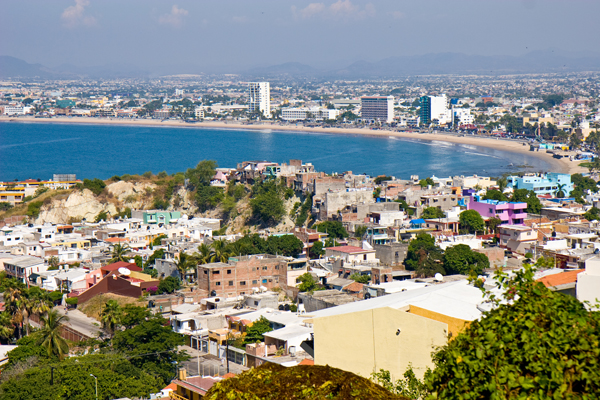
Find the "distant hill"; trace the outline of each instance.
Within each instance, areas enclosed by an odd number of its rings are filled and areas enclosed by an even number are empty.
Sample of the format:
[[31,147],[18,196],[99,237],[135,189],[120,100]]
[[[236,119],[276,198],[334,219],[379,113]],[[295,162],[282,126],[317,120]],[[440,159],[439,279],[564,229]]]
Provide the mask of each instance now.
[[61,77],[62,74],[56,72],[40,64],[30,64],[23,60],[9,56],[0,56],[0,78],[4,79],[9,78],[30,78],[53,79]]
[[272,66],[255,68],[245,71],[245,74],[250,75],[262,75],[266,76],[279,75],[304,76],[309,75],[317,75],[321,72],[308,65],[296,62],[287,62],[289,63],[280,64]]

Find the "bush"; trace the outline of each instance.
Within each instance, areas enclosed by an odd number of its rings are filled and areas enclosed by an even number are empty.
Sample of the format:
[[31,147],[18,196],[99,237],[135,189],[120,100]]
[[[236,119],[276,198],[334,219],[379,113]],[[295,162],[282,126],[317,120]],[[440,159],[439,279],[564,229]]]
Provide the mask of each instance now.
[[13,206],[11,203],[7,202],[0,202],[0,211],[6,211],[14,207]]
[[56,304],[58,302],[61,300],[62,300],[63,294],[62,292],[58,291],[54,291],[50,293],[49,294],[50,301],[51,301]]
[[84,179],[83,183],[83,187],[88,189],[92,191],[96,196],[100,195],[104,189],[105,189],[106,185],[103,181],[97,178],[92,179],[94,180]]
[[71,297],[66,299],[66,302],[68,305],[75,306],[78,304],[78,298],[76,297]]
[[39,201],[35,201],[28,204],[26,215],[33,218],[37,218],[39,216],[43,202]]
[[148,179],[152,178],[153,174],[151,171],[148,171],[141,175],[143,176],[143,177]]
[[158,293],[161,294],[166,294],[164,293],[170,294],[174,292],[176,290],[180,289],[180,284],[179,280],[171,276],[168,276],[168,277],[159,282],[158,289]]
[[147,288],[146,292],[150,294],[151,295],[155,295],[158,291],[159,290],[157,286],[152,286],[148,288]]

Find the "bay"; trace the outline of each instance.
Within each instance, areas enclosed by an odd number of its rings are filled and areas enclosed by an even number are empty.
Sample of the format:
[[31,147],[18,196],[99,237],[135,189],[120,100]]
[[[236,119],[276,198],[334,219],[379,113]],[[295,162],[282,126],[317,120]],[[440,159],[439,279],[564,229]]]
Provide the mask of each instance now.
[[516,170],[519,166],[528,165],[528,171],[551,170],[551,164],[532,156],[476,146],[408,139],[267,130],[243,130],[229,129],[132,126],[46,123],[0,123],[0,180],[29,179],[50,179],[54,173],[74,173],[79,178],[108,178],[115,175],[165,171],[169,173],[184,171],[205,159],[216,160],[221,167],[236,167],[237,163],[247,160],[266,160],[280,163],[295,159],[313,163],[316,169],[327,173],[349,171],[374,176],[384,174],[406,179],[413,175],[442,177],[473,174],[493,176]]

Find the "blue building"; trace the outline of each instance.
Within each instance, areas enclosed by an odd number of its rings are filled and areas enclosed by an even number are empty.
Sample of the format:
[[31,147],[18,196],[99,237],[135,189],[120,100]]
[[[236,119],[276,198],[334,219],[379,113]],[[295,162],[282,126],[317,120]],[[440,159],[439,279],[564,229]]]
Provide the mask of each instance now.
[[514,189],[522,189],[533,190],[538,195],[544,195],[548,194],[555,196],[558,190],[561,189],[567,198],[575,187],[571,180],[571,175],[558,173],[547,173],[521,177],[515,176],[511,176],[507,178],[508,186]]

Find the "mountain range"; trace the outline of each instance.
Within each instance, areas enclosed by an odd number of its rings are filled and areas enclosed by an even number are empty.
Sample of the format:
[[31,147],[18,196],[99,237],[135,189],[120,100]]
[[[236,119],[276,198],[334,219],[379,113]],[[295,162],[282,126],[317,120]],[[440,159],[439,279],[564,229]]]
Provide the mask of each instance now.
[[[459,53],[440,53],[411,56],[397,56],[386,58],[376,62],[358,61],[344,67],[325,69],[321,69],[297,62],[291,62],[275,65],[235,70],[223,70],[222,73],[236,73],[250,78],[297,77],[325,78],[329,79],[342,78],[364,79],[373,78],[387,78],[419,75],[464,74],[489,75],[535,73],[560,73],[588,71],[600,71],[600,53],[573,53],[553,49],[540,51],[534,51],[521,56],[493,56],[471,55]],[[122,78],[140,78],[170,74],[207,72],[198,67],[188,66],[178,68],[169,66],[170,71],[142,69],[131,65],[109,65],[90,67],[81,67],[65,64],[51,69],[40,64],[30,64],[23,60],[9,56],[0,56],[0,79],[12,78],[31,79]]]

